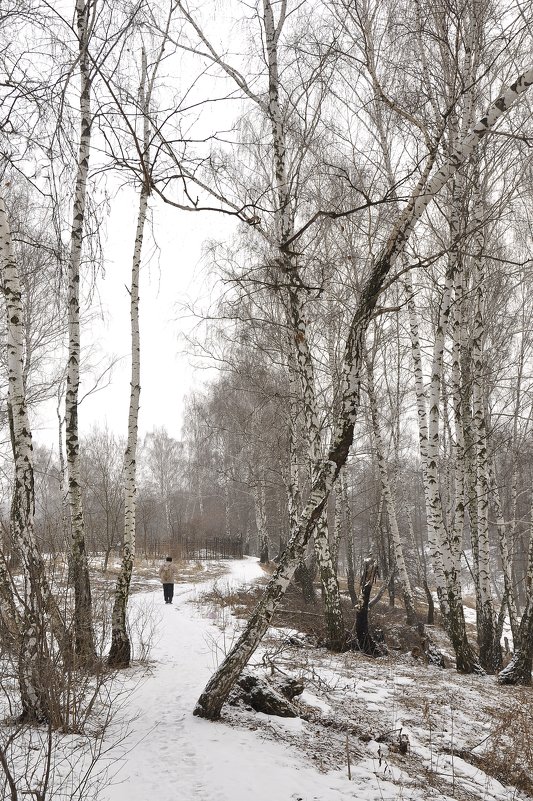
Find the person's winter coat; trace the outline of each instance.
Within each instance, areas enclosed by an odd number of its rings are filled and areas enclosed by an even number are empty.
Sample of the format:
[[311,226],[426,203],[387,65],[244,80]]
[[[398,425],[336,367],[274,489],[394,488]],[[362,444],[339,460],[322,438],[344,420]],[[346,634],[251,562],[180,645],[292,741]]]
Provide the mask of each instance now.
[[164,562],[166,563],[162,564],[159,570],[159,575],[160,579],[163,584],[168,583],[175,583],[175,572],[173,563],[169,562]]

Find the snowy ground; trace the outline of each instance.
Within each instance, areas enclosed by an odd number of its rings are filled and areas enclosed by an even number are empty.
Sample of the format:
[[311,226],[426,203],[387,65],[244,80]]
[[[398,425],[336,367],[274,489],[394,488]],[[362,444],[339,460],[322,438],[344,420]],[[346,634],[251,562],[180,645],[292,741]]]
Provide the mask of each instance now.
[[[305,719],[277,719],[241,707],[225,706],[223,721],[213,723],[193,717],[192,709],[214,667],[242,624],[230,615],[227,607],[206,606],[201,599],[214,580],[201,583],[176,585],[175,605],[165,606],[160,587],[134,595],[133,633],[151,648],[149,665],[131,670],[133,693],[122,713],[130,722],[130,732],[119,748],[113,748],[115,781],[101,793],[104,801],[286,801],[388,801],[394,799],[477,799],[491,801],[532,798],[500,783],[462,757],[472,750],[481,755],[494,746],[494,720],[488,708],[505,700],[509,709],[524,709],[522,691],[502,691],[491,678],[459,677],[451,670],[441,671],[418,664],[410,657],[373,661],[353,652],[335,657],[323,650],[286,646],[286,633],[274,633],[256,660],[305,678],[306,688],[299,707]],[[255,559],[228,563],[229,577],[216,579],[219,593],[254,581],[264,575]],[[505,760],[505,749],[513,746],[503,722],[498,746]],[[407,754],[398,753],[402,734],[408,737]],[[350,755],[351,780],[348,776],[347,749]]]
[[[115,784],[103,793],[104,801],[146,801],[156,790],[158,801],[295,801],[335,801],[362,797],[358,788],[340,773],[322,774],[311,766],[305,766],[297,749],[291,754],[286,745],[265,739],[261,731],[242,730],[222,723],[210,723],[192,716],[192,709],[215,665],[219,651],[231,635],[200,616],[199,609],[189,602],[211,586],[210,584],[178,585],[173,606],[165,605],[159,587],[156,593],[157,613],[159,617],[157,640],[151,655],[154,662],[144,682],[138,686],[133,698],[134,716],[126,746],[130,750],[123,759]],[[246,584],[264,575],[255,559],[231,563],[231,573],[224,586]],[[299,732],[305,724],[299,719],[273,723]],[[135,596],[135,603],[142,605],[151,602],[154,592]],[[384,798],[378,793],[364,798]]]

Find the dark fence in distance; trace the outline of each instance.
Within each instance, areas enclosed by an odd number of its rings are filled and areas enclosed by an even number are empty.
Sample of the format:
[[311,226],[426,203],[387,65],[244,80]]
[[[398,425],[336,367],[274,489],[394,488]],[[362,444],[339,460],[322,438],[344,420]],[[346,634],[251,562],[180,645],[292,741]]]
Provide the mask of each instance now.
[[241,537],[233,538],[228,538],[216,537],[203,540],[185,540],[184,546],[184,555],[186,559],[194,560],[221,559],[243,559],[243,540]]

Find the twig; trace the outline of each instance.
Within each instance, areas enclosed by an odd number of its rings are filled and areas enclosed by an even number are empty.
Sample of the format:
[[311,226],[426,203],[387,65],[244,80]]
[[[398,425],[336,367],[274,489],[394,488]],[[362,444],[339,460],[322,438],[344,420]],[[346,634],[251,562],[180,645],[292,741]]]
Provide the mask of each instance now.
[[350,759],[349,740],[348,733],[346,733],[346,748],[347,764],[348,778],[351,782],[351,766]]

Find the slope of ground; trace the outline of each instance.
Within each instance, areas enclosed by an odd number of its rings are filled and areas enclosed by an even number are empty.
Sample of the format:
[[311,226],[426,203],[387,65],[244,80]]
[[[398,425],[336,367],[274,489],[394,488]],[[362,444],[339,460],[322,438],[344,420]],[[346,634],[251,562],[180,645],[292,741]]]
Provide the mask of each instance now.
[[119,748],[114,747],[116,780],[101,795],[107,801],[143,801],[154,796],[160,801],[386,801],[394,799],[474,799],[498,801],[533,797],[496,779],[509,780],[510,770],[524,790],[529,790],[531,763],[529,724],[533,711],[529,691],[498,688],[493,678],[466,677],[420,664],[407,653],[374,661],[357,653],[334,655],[310,645],[294,631],[274,628],[254,660],[255,670],[303,677],[306,687],[299,703],[300,718],[280,719],[252,711],[241,704],[225,707],[223,721],[212,723],[192,717],[193,705],[223,653],[229,648],[243,622],[233,617],[224,599],[242,595],[265,576],[254,558],[228,564],[229,576],[177,585],[174,606],[165,606],[159,585],[134,595],[132,617],[145,650],[151,645],[150,664],[134,668],[126,680],[133,688],[123,713],[130,720],[129,733]]

